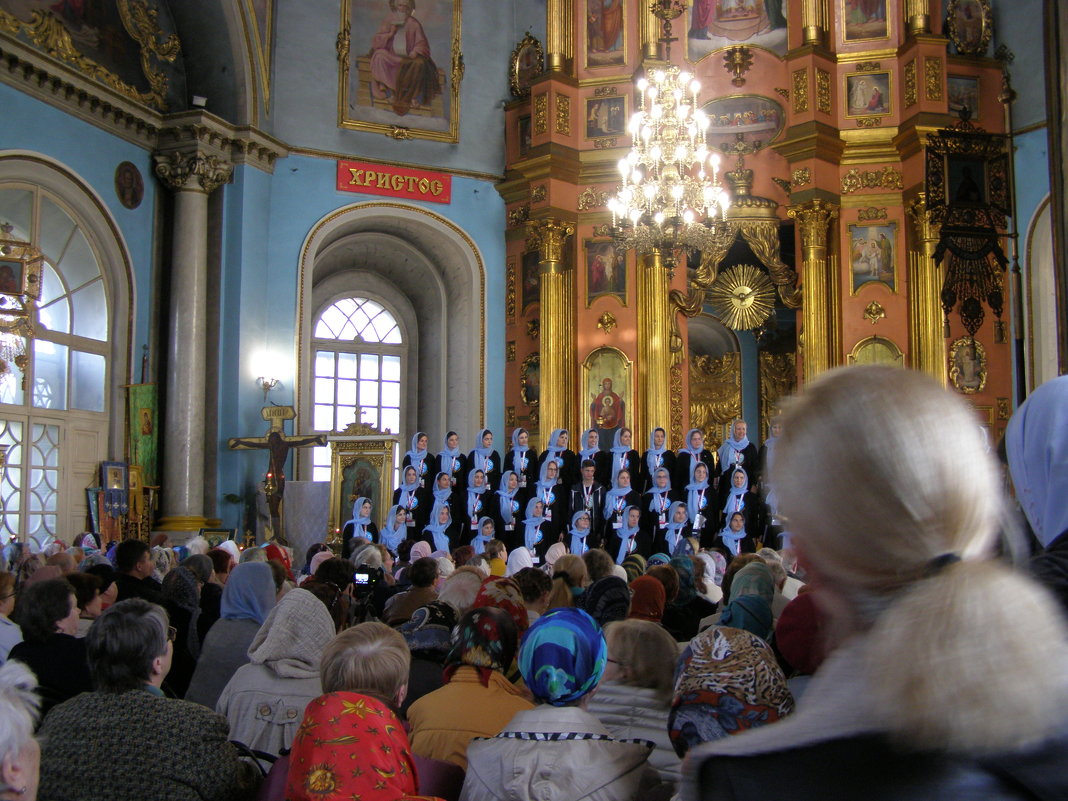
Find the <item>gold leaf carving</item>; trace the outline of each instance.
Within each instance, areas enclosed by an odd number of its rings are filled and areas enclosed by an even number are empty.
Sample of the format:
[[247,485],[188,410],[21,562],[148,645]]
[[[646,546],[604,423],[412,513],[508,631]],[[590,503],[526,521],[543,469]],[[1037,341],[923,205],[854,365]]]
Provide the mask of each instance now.
[[830,76],[829,72],[821,69],[816,69],[816,100],[817,110],[822,113],[831,114],[831,91]]
[[877,116],[873,117],[862,117],[856,119],[856,124],[858,128],[871,128],[880,127],[882,124],[882,118]]
[[546,134],[548,130],[548,97],[545,93],[534,96],[533,103],[533,135],[539,135]]
[[540,318],[535,318],[527,321],[527,335],[533,339],[538,339],[540,334]]
[[617,146],[617,141],[615,137],[611,137],[607,138],[599,138],[593,141],[595,149],[609,149]]
[[867,221],[883,220],[888,218],[888,212],[886,208],[878,208],[873,206],[862,209],[858,212],[858,221],[862,222]]
[[690,426],[708,431],[729,422],[741,414],[741,353],[734,352],[715,358],[704,355],[692,355],[690,361]]
[[512,209],[508,213],[508,227],[516,227],[521,225],[529,219],[530,207],[528,203]]
[[796,354],[792,353],[781,354],[762,352],[759,355],[759,370],[761,389],[760,413],[765,425],[776,416],[776,410],[783,399],[793,394],[796,388]]
[[514,362],[516,359],[516,341],[512,340],[506,343],[506,362]]
[[910,107],[916,104],[917,100],[917,80],[916,63],[914,59],[904,66],[904,104],[906,108]]
[[802,168],[797,168],[792,172],[790,182],[792,186],[800,186],[805,185],[811,182],[811,173],[810,168],[806,167]]
[[856,68],[858,72],[871,72],[881,70],[881,63],[877,61],[867,61],[865,62],[861,62],[857,64]]
[[531,185],[530,192],[530,198],[532,203],[543,202],[547,197],[547,190],[545,184]]
[[613,96],[617,95],[617,86],[607,86],[605,87],[598,87],[594,92],[594,97],[600,97]]
[[555,130],[557,134],[564,135],[570,135],[571,131],[570,97],[566,95],[557,93],[556,98],[556,115]]
[[514,324],[516,317],[517,295],[517,263],[515,257],[508,261],[506,281],[506,323],[510,324]]
[[594,208],[603,207],[608,203],[609,191],[596,192],[592,187],[587,187],[580,195],[578,199],[578,211],[585,211]]
[[842,178],[842,194],[850,194],[865,189],[882,189],[899,190],[903,189],[903,178],[901,172],[888,166],[882,170],[868,171],[861,171],[855,168],[848,171]]
[[925,96],[927,100],[934,101],[941,101],[943,98],[942,79],[942,59],[935,57],[924,57]]
[[673,449],[682,448],[683,442],[682,411],[682,376],[683,368],[682,364],[675,364],[671,367],[670,375],[671,422],[670,427],[671,441],[669,446]]
[[792,72],[793,88],[793,99],[794,97],[793,109],[795,113],[800,113],[807,112],[809,108],[808,83],[807,69],[799,69]]
[[881,304],[876,301],[873,301],[868,304],[864,311],[863,318],[869,320],[873,326],[881,319],[886,317],[885,309]]
[[610,334],[613,329],[617,326],[617,318],[609,312],[604,312],[599,318],[597,322],[597,328],[603,330],[605,334]]

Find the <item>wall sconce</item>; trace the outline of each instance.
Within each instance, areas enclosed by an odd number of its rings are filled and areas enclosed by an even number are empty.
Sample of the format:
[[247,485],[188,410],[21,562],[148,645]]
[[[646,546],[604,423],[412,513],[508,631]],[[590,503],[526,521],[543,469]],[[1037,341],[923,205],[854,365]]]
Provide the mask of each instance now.
[[264,404],[266,405],[269,392],[273,390],[279,383],[279,378],[259,376],[256,380],[263,392],[264,396]]

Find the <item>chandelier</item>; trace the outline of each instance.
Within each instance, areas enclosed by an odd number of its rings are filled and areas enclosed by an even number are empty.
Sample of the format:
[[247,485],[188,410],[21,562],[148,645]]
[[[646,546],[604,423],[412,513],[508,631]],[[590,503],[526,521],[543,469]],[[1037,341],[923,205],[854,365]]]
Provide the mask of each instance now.
[[670,64],[650,70],[648,75],[637,80],[639,107],[630,120],[628,130],[632,137],[631,151],[618,164],[622,185],[607,205],[613,215],[612,235],[621,249],[634,249],[640,253],[662,252],[669,270],[673,270],[676,250],[696,251],[713,249],[729,230],[724,220],[731,200],[719,181],[720,155],[709,150],[706,139],[711,120],[696,106],[701,83],[676,66]]
[[27,343],[34,338],[33,317],[36,299],[40,296],[40,274],[43,260],[39,250],[28,243],[13,238],[13,226],[7,222],[0,226],[0,383],[13,377],[13,365],[23,372],[25,385],[25,371],[28,364]]

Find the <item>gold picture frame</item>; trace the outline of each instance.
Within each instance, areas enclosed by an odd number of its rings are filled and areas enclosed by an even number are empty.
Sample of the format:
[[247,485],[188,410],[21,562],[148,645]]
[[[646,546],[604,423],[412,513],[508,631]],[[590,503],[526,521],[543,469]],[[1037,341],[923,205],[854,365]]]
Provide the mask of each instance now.
[[[626,20],[628,0],[585,0],[586,10],[586,22],[584,42],[585,65],[586,69],[595,69],[605,67],[617,67],[625,64],[628,44],[628,34]],[[605,31],[611,29],[615,36],[611,43],[604,42]],[[596,46],[597,41],[601,43],[601,47]],[[618,41],[618,47],[606,45],[615,45]]]
[[[453,143],[459,142],[460,104],[460,87],[464,74],[464,62],[461,47],[461,0],[441,0],[436,4],[421,4],[406,15],[390,10],[386,0],[341,0],[341,26],[336,45],[339,70],[338,127],[383,134],[398,140],[417,138]],[[411,64],[420,65],[425,74],[416,81],[424,87],[435,79],[439,89],[429,97],[420,96],[410,82],[402,86],[401,69]],[[417,50],[419,59],[396,56],[391,44],[397,33],[388,31],[400,24],[404,25],[407,45]],[[359,39],[354,39],[353,31],[358,31]],[[377,23],[368,24],[368,20],[382,20]],[[414,19],[416,26],[408,29]]]
[[383,525],[392,500],[395,455],[398,451],[399,440],[397,436],[378,434],[356,435],[341,434],[329,436],[331,456],[330,504],[328,518],[328,534],[340,534],[341,527],[352,518],[352,505],[357,497],[369,497],[372,502],[372,518],[380,529]]
[[544,72],[545,67],[544,50],[539,40],[528,32],[516,46],[512,53],[509,71],[509,82],[512,95],[518,99],[530,96],[530,87],[534,78]]
[[525,357],[521,364],[520,371],[520,390],[523,403],[534,411],[540,406],[540,354],[537,350]]
[[985,348],[979,340],[969,336],[962,336],[953,341],[949,346],[948,361],[949,378],[952,384],[962,394],[976,394],[984,390],[987,377],[987,358]]
[[894,15],[888,0],[877,0],[875,16],[865,19],[853,19],[854,13],[858,11],[858,0],[839,0],[839,8],[843,44],[874,41],[885,41],[893,36],[893,25]]
[[960,55],[984,55],[989,47],[993,34],[993,16],[990,0],[949,0],[946,12],[946,33]]
[[582,405],[585,420],[581,428],[594,427],[602,434],[608,430],[634,426],[633,363],[623,351],[611,346],[602,346],[591,351],[584,360],[582,366]]
[[[889,116],[893,113],[893,76],[890,70],[871,71],[847,73],[844,77],[846,119]],[[863,97],[864,103],[859,102]]]
[[847,247],[846,251],[849,265],[851,293],[854,297],[865,287],[871,285],[881,285],[893,293],[897,293],[897,275],[896,264],[898,252],[898,221],[882,221],[849,223],[846,227],[847,235]]

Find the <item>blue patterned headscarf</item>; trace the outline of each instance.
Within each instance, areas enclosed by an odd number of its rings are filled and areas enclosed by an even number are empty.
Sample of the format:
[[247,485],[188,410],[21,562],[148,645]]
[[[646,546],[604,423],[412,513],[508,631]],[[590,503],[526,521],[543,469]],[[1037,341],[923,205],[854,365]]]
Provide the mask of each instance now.
[[523,636],[519,654],[519,666],[524,682],[538,701],[557,706],[564,706],[577,701],[596,687],[602,676],[607,663],[607,646],[601,628],[589,614],[577,608],[559,608],[551,611],[537,620]]

